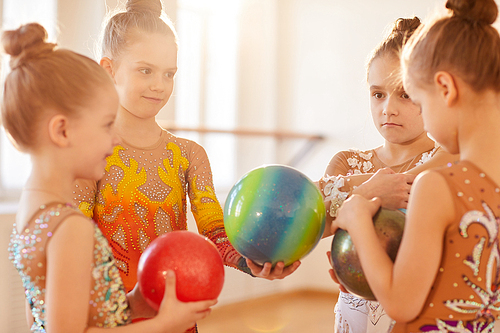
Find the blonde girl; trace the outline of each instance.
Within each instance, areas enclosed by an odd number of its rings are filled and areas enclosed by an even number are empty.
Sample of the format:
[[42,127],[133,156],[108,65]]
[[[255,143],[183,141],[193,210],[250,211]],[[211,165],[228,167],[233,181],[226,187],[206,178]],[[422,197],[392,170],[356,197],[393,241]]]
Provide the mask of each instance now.
[[172,95],[177,67],[177,37],[174,27],[163,12],[161,0],[127,0],[126,11],[113,15],[106,24],[103,34],[101,66],[111,75],[118,93],[120,105],[116,119],[116,130],[121,142],[107,160],[106,170],[98,182],[78,182],[74,196],[79,208],[94,219],[110,243],[127,290],[133,290],[137,281],[137,269],[140,256],[150,243],[160,235],[171,231],[187,229],[187,199],[191,200],[191,210],[196,221],[199,233],[207,237],[215,243],[226,265],[257,276],[269,279],[282,278],[295,270],[299,263],[284,268],[282,262],[272,269],[270,263],[261,268],[239,255],[229,242],[224,229],[222,210],[215,193],[210,163],[204,148],[193,141],[176,136],[160,127],[154,118]]
[[99,179],[109,157],[118,141],[113,125],[118,107],[118,96],[109,75],[96,63],[90,59],[67,50],[55,48],[55,44],[46,43],[46,30],[38,24],[32,23],[2,34],[2,42],[6,53],[11,56],[10,65],[12,70],[5,82],[2,104],[2,124],[17,147],[31,156],[32,172],[22,192],[16,221],[9,246],[10,258],[21,277],[25,289],[27,309],[27,319],[32,332],[108,332],[111,327],[113,332],[161,332],[180,333],[208,314],[215,301],[184,303],[177,300],[175,293],[175,276],[171,271],[167,277],[167,291],[158,314],[149,322],[128,325],[133,317],[154,315],[138,292],[126,293],[108,243],[94,222],[86,217],[72,203],[74,181],[78,178]]

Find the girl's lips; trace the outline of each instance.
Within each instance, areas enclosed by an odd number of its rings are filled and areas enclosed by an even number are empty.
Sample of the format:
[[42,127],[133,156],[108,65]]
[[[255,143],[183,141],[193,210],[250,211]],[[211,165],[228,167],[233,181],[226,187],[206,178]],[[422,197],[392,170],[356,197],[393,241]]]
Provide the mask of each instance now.
[[383,124],[382,125],[382,126],[391,127],[401,127],[402,125],[394,123],[385,123]]
[[150,102],[157,104],[161,103],[162,99],[158,98],[150,97],[143,96],[144,99]]

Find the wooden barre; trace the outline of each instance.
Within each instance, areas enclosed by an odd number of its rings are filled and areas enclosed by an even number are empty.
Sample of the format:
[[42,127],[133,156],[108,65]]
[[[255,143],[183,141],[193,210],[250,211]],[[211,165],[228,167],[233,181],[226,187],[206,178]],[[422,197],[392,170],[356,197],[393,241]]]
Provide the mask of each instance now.
[[253,129],[217,129],[202,127],[178,127],[164,121],[158,121],[158,124],[165,129],[172,132],[194,132],[206,134],[214,133],[217,134],[229,134],[239,136],[260,136],[271,137],[279,139],[304,139],[307,141],[304,145],[293,157],[287,165],[293,166],[297,165],[305,156],[305,155],[311,151],[314,145],[326,138],[322,135],[317,135],[286,131],[259,130]]
[[323,140],[325,136],[321,135],[307,134],[303,133],[284,131],[278,131],[247,129],[217,129],[201,127],[188,127],[166,126],[160,123],[163,128],[169,131],[176,132],[184,131],[185,132],[211,133],[228,134],[244,136],[267,136],[279,138],[302,139],[317,141]]

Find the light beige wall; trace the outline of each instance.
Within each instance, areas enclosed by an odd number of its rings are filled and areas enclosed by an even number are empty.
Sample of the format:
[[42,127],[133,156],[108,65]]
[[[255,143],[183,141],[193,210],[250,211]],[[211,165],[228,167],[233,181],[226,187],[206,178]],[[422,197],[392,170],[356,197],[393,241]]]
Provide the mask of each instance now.
[[[125,9],[126,0],[64,0],[58,2],[58,12],[57,12],[59,32],[57,37],[58,43],[61,47],[65,47],[88,56],[99,62],[101,54],[99,40],[103,26],[103,22],[109,13]],[[175,100],[171,99],[164,108],[160,111],[159,115],[162,119],[173,120],[175,107]],[[170,18],[175,24],[176,12],[176,0],[162,0],[164,10]]]
[[105,6],[103,0],[88,0],[84,1],[76,0],[65,0],[63,1],[58,1],[58,5],[57,14],[59,31],[57,39],[60,46],[86,55],[92,58],[95,58],[94,50],[99,36],[102,21],[105,15]]
[[13,229],[14,218],[14,214],[1,214],[0,217],[0,333],[25,333],[29,331],[26,321],[25,312],[24,290],[19,275],[10,261],[8,257],[7,250],[11,233]]
[[[301,162],[296,167],[315,180],[321,177],[328,162],[336,152],[350,148],[368,149],[382,144],[382,139],[373,126],[369,110],[366,80],[365,62],[369,53],[383,37],[387,26],[399,17],[418,16],[423,19],[438,6],[443,6],[443,0],[404,1],[394,0],[372,1],[290,0],[248,0],[246,10],[242,15],[241,26],[242,32],[239,101],[239,122],[241,126],[282,129],[317,134],[324,134],[326,139],[323,143],[313,147]],[[331,237],[321,241],[315,250],[302,261],[302,265],[297,272],[282,281],[267,282],[249,278],[231,269],[227,270],[227,281],[221,298],[221,302],[241,299],[271,292],[305,288],[332,290],[336,287],[329,277],[326,253],[331,247]],[[253,167],[276,160],[287,161],[305,142],[300,141],[278,144],[267,142],[263,139],[241,139],[238,172],[241,176]],[[220,198],[225,198],[225,193],[218,193]]]

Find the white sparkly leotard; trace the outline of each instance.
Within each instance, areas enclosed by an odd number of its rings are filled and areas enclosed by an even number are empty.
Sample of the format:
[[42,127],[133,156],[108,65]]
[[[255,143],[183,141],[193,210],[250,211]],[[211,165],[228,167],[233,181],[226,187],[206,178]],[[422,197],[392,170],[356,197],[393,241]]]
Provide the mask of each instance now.
[[[435,154],[439,147],[435,147],[417,155],[401,164],[393,166],[388,166],[381,161],[374,150],[361,151],[353,149],[337,153],[332,159],[328,167],[330,174],[325,176],[320,183],[320,189],[325,199],[325,203],[327,207],[327,214],[334,218],[337,210],[349,194],[338,190],[344,186],[343,178],[338,176],[347,176],[359,174],[374,173],[383,168],[389,167],[394,171],[400,173],[405,172],[427,161]],[[392,320],[385,312],[383,308],[378,302],[365,300],[357,297],[349,293],[345,293],[341,291],[335,307],[335,332],[340,333],[362,333],[369,332],[386,333],[391,326]]]

